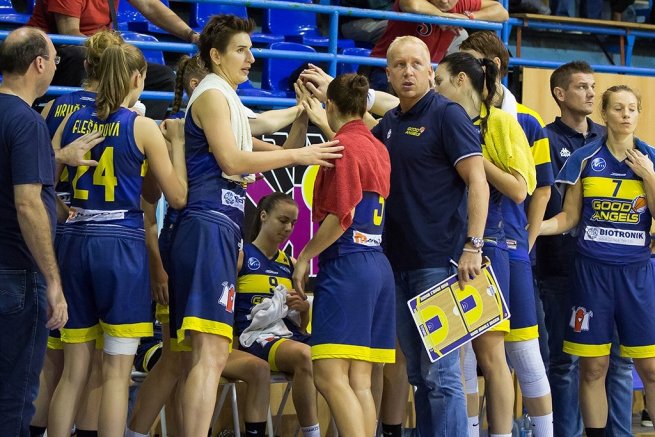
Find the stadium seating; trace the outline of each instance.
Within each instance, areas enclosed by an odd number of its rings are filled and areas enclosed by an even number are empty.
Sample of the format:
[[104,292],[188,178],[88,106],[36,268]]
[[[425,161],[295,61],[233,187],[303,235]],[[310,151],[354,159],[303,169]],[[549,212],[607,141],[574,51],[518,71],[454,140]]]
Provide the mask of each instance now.
[[[365,48],[353,47],[351,48],[344,48],[341,52],[341,54],[346,55],[353,56],[370,57],[371,50]],[[359,64],[346,63],[340,62],[337,67],[337,74],[354,73],[358,71]]]
[[[262,88],[277,94],[282,94],[290,97],[294,97],[293,85],[289,80],[292,74],[296,73],[306,62],[302,60],[288,59],[270,58],[265,61],[262,77]],[[289,42],[271,43],[270,50],[277,50],[315,52],[316,50],[309,46],[297,43]]]
[[21,25],[27,23],[27,22],[31,16],[34,4],[33,2],[28,2],[29,10],[24,13],[20,13],[15,10],[10,0],[0,0],[0,23],[5,23],[10,24]]
[[136,32],[148,32],[148,20],[126,0],[120,2],[117,11],[118,30],[123,31],[129,30]]
[[[124,31],[120,33],[126,42],[133,42],[137,41],[144,42],[159,42],[157,38],[151,35],[142,34],[130,31]],[[145,57],[147,62],[165,65],[163,53],[161,50],[143,50],[144,57]]]
[[[190,17],[191,27],[198,32],[202,31],[206,23],[212,15],[219,14],[230,14],[245,18],[249,16],[245,5],[225,5],[213,3],[199,3],[192,3]],[[266,34],[259,32],[253,32],[251,35],[252,42],[256,44],[270,44],[276,42],[280,42],[284,41],[284,35],[278,35]]]

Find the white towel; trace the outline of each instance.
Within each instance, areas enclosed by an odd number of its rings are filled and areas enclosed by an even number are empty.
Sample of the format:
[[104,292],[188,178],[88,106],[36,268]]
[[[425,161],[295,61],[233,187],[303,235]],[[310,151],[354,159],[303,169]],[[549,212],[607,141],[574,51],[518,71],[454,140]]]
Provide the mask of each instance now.
[[277,338],[287,338],[292,336],[283,319],[288,314],[288,308],[286,304],[287,290],[283,285],[278,285],[274,290],[273,297],[263,299],[262,302],[253,307],[248,318],[251,322],[239,337],[240,344],[245,347],[250,347],[255,341],[262,340],[267,340],[272,337]]
[[503,85],[501,85],[503,88],[503,100],[501,104],[501,109],[506,112],[510,113],[516,120],[518,115],[517,105],[517,101],[515,97],[508,88]]
[[[230,109],[231,125],[238,149],[244,151],[251,152],[253,148],[252,136],[247,113],[236,92],[223,78],[211,72],[200,82],[193,92],[186,108],[190,108],[194,101],[207,90],[211,89],[215,89],[221,92],[226,98]],[[251,183],[255,181],[255,174],[245,174],[237,176],[232,176],[222,173],[224,178],[238,182]]]

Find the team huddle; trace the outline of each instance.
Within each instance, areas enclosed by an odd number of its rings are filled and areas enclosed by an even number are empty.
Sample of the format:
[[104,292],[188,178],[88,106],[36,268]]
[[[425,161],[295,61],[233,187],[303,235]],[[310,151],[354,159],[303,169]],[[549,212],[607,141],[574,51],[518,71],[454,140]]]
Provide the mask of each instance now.
[[[507,72],[508,52],[493,32],[475,32],[433,70],[426,45],[415,37],[397,37],[387,51],[387,78],[395,95],[371,90],[365,76],[351,73],[332,78],[311,63],[295,84],[297,106],[256,114],[242,105],[236,92],[254,61],[250,36],[254,22],[225,14],[210,19],[198,40],[199,55],[179,61],[173,114],[159,124],[146,117],[139,101],[148,67],[141,51],[112,32],[99,32],[85,41],[87,79],[80,90],[47,103],[39,119],[29,105],[46,90],[57,62],[56,50],[44,33],[29,27],[12,32],[0,48],[4,81],[0,91],[0,162],[3,185],[14,189],[1,195],[0,273],[10,290],[27,287],[47,301],[48,321],[42,307],[33,329],[51,328],[38,394],[27,385],[37,381],[44,357],[36,348],[38,369],[9,368],[27,352],[1,337],[8,359],[0,368],[10,383],[0,390],[0,400],[11,392],[30,391],[0,422],[2,435],[67,437],[75,426],[78,435],[146,436],[163,405],[173,398],[176,435],[203,436],[210,432],[220,376],[247,382],[245,425],[248,435],[265,435],[271,371],[285,372],[292,380],[292,396],[303,437],[320,437],[316,394],[324,396],[340,436],[373,436],[379,424],[384,435],[401,436],[409,381],[415,388],[416,425],[420,436],[479,436],[478,367],[485,379],[489,436],[511,436],[515,395],[510,368],[516,373],[535,437],[582,435],[581,415],[587,436],[619,435],[632,421],[609,401],[615,394],[604,389],[613,342],[619,351],[611,361],[632,358],[645,387],[647,405],[655,405],[655,320],[647,311],[655,305],[650,249],[651,211],[655,211],[655,150],[634,135],[642,102],[629,86],[612,86],[602,95],[601,112],[606,129],[586,118],[593,109],[593,71],[583,61],[566,64],[553,73],[550,90],[563,115],[545,129],[539,114],[520,104],[500,82]],[[462,284],[480,274],[483,256],[489,259],[512,316],[457,351],[430,364],[406,301],[456,272]],[[245,229],[246,188],[260,172],[295,165],[320,165],[312,196],[312,220],[321,226],[295,260],[281,249],[298,219],[299,209],[291,195],[276,192],[259,200],[252,229]],[[571,257],[566,273],[538,269],[537,280],[561,291],[561,278],[571,278],[558,303],[566,314],[548,326],[551,357],[579,357],[579,369],[548,373],[539,348],[533,253],[538,265],[552,266],[554,257]],[[128,418],[129,381],[141,338],[153,337],[154,317],[163,337],[145,350],[144,367],[149,370]],[[10,301],[1,297],[2,331],[19,330]],[[271,145],[255,138],[292,124],[284,146]],[[306,147],[307,122],[312,121],[331,141]],[[157,226],[156,209],[162,193],[168,206],[160,233]],[[319,271],[312,291],[306,289],[310,263],[318,257]],[[576,379],[561,391],[554,384],[575,372]],[[185,112],[180,110],[183,93],[189,97]],[[563,401],[579,391],[574,406]],[[40,223],[24,204],[43,215]],[[625,382],[625,373],[612,376]]]

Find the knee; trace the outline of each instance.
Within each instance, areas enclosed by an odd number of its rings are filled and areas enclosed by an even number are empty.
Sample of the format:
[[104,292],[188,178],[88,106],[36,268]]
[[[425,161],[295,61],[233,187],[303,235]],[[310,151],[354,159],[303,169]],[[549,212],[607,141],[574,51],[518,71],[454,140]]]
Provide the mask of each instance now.
[[296,359],[296,364],[294,367],[294,376],[303,376],[311,378],[313,375],[313,368],[311,356],[311,349],[308,347],[301,349]]
[[638,373],[641,379],[644,384],[655,384],[655,360],[649,360],[649,362],[639,365],[638,369]]
[[582,382],[588,383],[592,383],[600,381],[605,379],[607,373],[608,367],[608,363],[604,361],[596,360],[589,360],[585,359],[583,364],[580,367],[580,378]]
[[265,361],[260,359],[255,359],[252,364],[249,371],[250,376],[247,383],[260,387],[270,385],[270,368],[269,364]]

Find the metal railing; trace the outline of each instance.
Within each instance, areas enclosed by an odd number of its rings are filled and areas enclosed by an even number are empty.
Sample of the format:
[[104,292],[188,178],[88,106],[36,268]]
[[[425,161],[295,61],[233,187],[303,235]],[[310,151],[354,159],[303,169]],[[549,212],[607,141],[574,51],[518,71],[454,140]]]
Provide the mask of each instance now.
[[[437,25],[447,25],[479,30],[492,30],[499,33],[507,46],[512,26],[523,26],[523,20],[511,18],[504,24],[475,20],[464,20],[390,11],[370,10],[318,4],[307,4],[284,1],[258,0],[177,0],[188,3],[200,2],[245,6],[254,8],[295,10],[329,15],[329,43],[326,53],[272,50],[263,48],[253,48],[254,58],[271,58],[300,59],[311,62],[324,62],[328,64],[328,71],[332,76],[336,75],[338,63],[345,63],[376,66],[386,66],[386,59],[338,54],[339,17],[355,17],[413,22]],[[626,36],[634,41],[634,37],[655,38],[655,32],[635,30],[631,31],[610,27],[530,22],[530,27],[538,29],[555,29],[612,35]],[[142,50],[158,50],[179,53],[192,53],[197,50],[196,46],[188,43],[130,41]],[[602,72],[621,73],[645,76],[655,76],[655,69],[607,65],[592,65],[595,71]],[[241,96],[244,103],[250,105],[277,106],[286,106],[296,104],[294,99],[271,97],[251,97]],[[548,61],[520,58],[510,58],[510,66],[526,66],[542,68],[555,68],[563,62]],[[54,44],[82,45],[86,38],[63,35],[50,35]],[[172,100],[173,93],[144,91],[142,99]],[[57,95],[69,92],[77,88],[52,86],[47,94]],[[0,40],[4,39],[9,32],[0,30]],[[507,7],[508,0],[502,0],[503,5]]]

